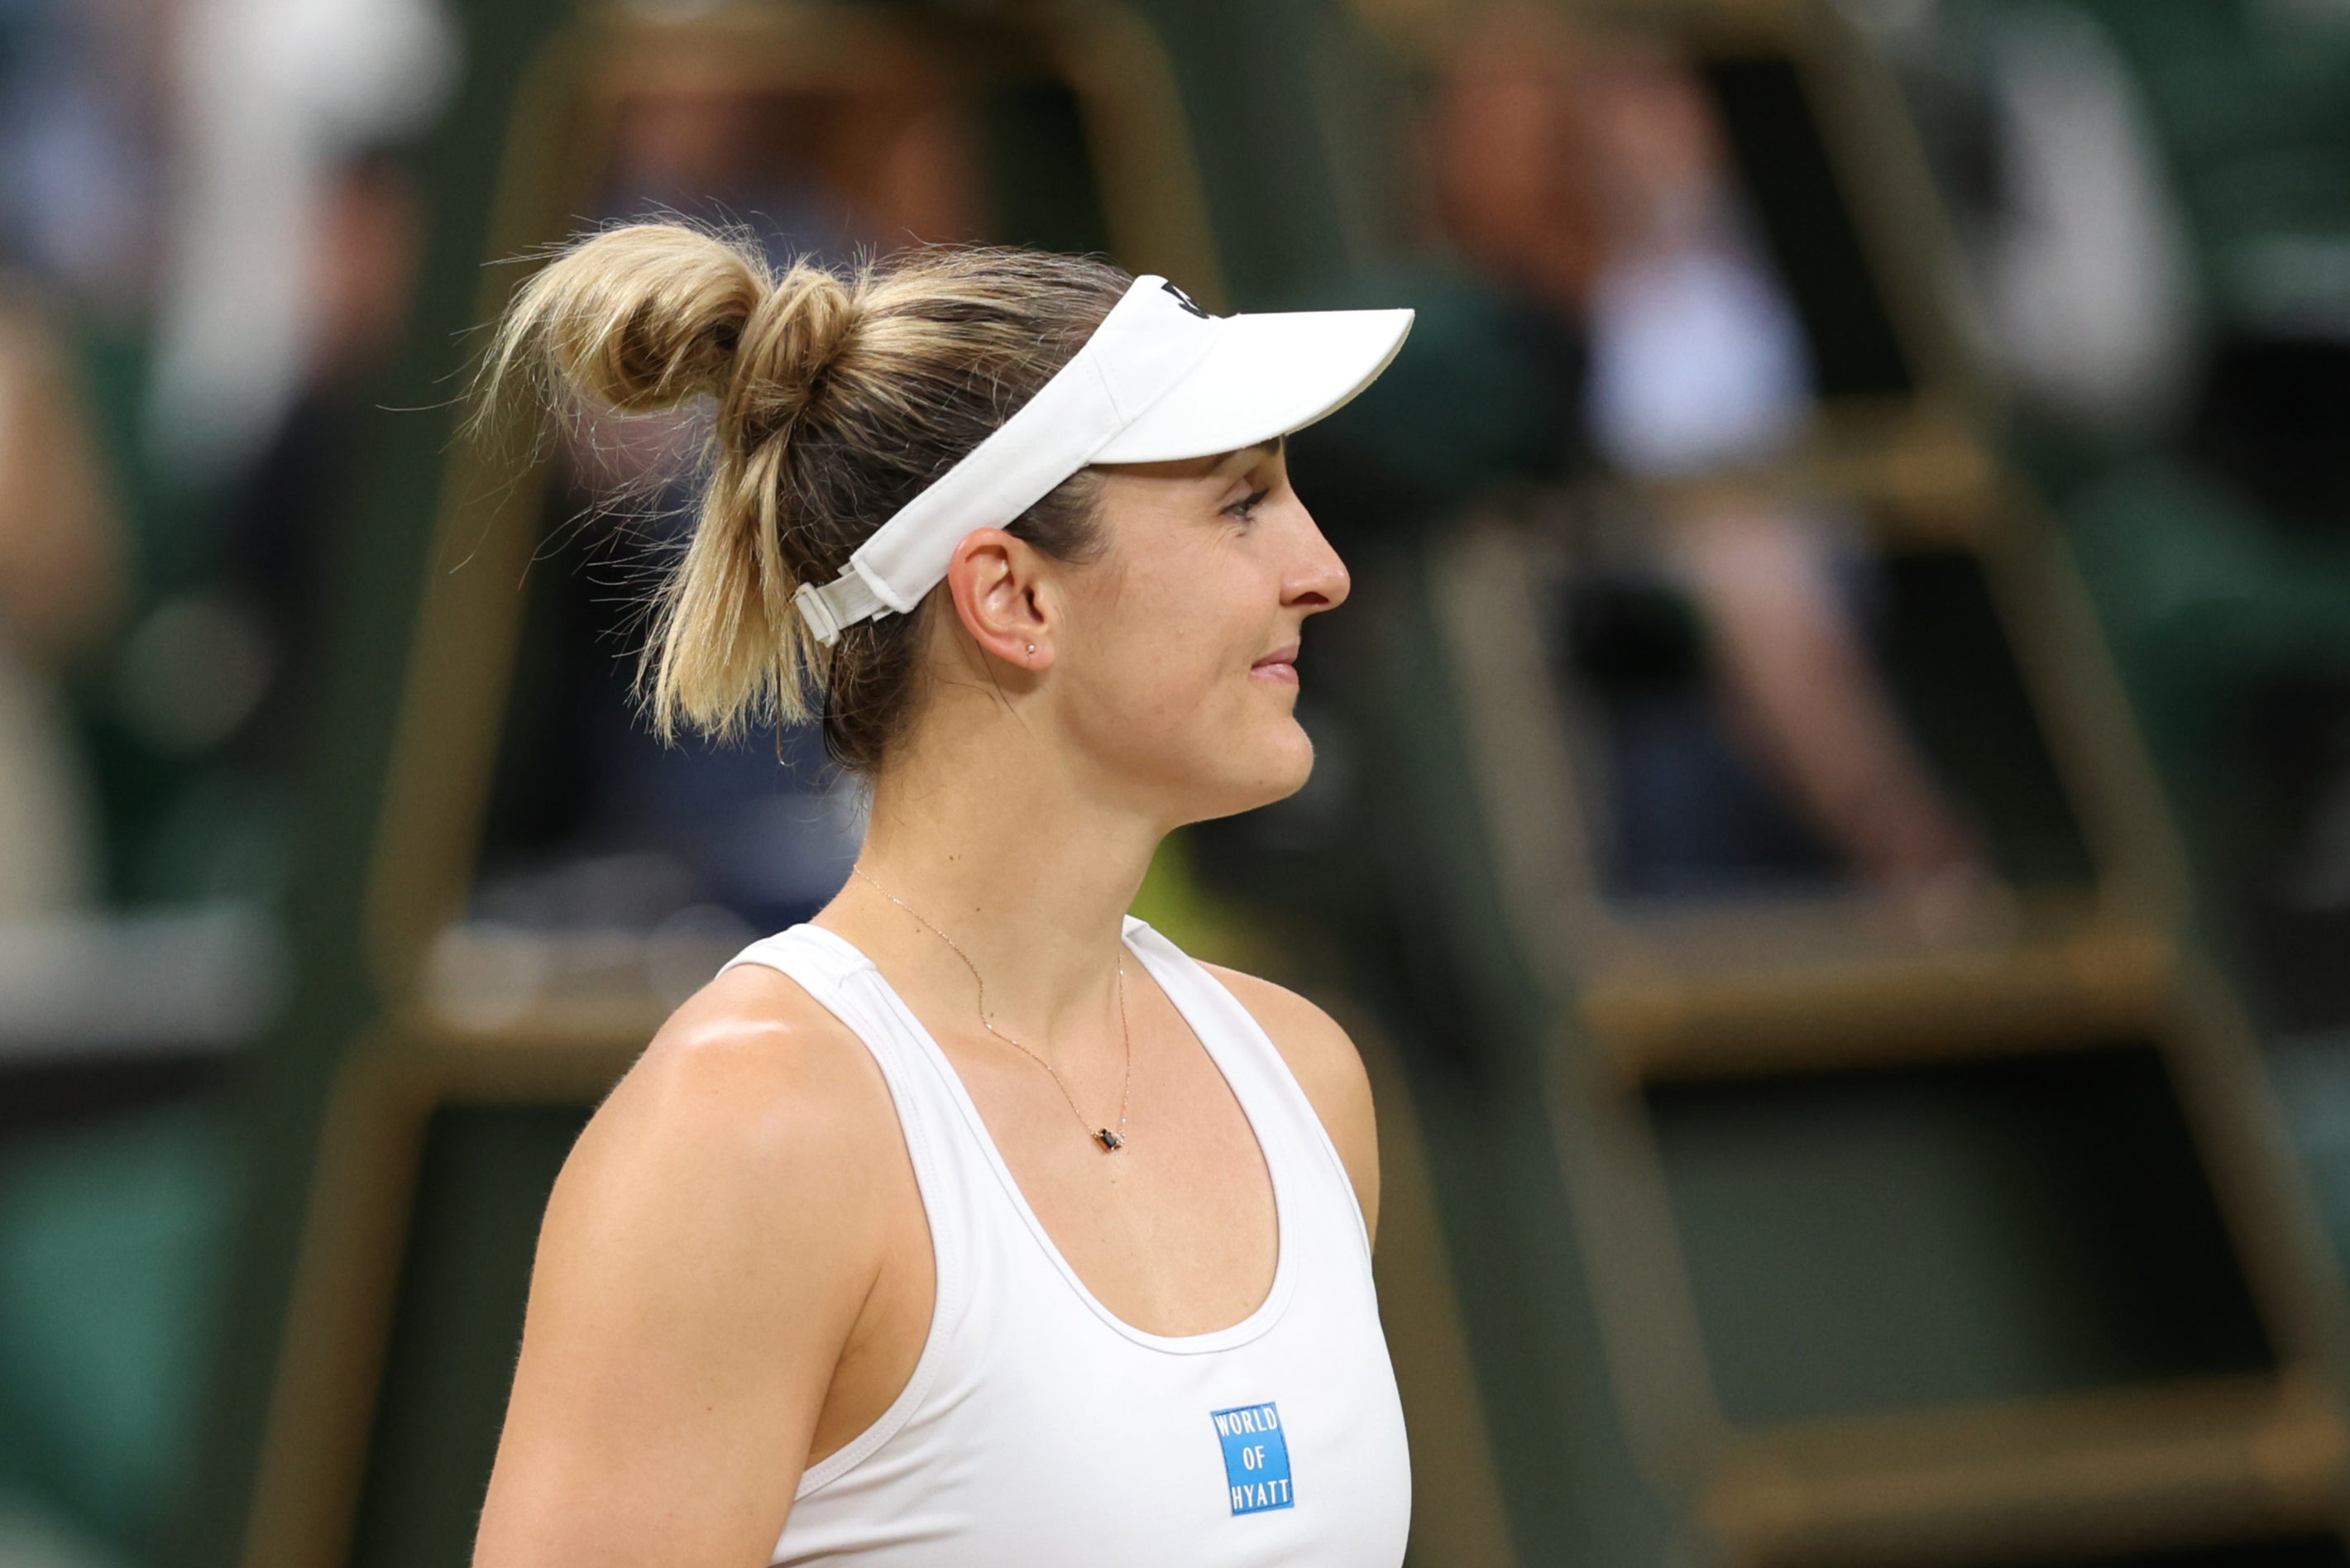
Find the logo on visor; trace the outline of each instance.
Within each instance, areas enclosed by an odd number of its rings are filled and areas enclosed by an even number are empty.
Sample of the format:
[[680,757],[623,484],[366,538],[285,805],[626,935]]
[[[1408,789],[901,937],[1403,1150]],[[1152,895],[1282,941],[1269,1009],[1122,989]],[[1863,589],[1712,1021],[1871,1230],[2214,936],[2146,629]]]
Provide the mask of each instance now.
[[1211,313],[1201,306],[1183,290],[1171,281],[1162,282],[1163,290],[1170,295],[1183,310],[1201,319],[1211,319]]

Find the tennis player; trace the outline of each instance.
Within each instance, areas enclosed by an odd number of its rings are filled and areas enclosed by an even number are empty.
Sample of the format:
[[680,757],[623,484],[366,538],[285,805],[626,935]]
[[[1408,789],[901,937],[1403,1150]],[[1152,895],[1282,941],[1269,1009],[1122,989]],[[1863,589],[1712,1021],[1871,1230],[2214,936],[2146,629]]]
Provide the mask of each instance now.
[[754,252],[681,224],[619,227],[577,244],[535,275],[505,317],[484,375],[492,407],[521,389],[628,410],[715,399],[706,485],[691,540],[666,587],[643,670],[654,725],[717,733],[819,717],[830,753],[870,785],[870,829],[848,884],[813,920],[754,943],[671,1019],[585,1128],[553,1191],[538,1245],[520,1359],[477,1545],[476,1568],[753,1568],[761,1563],[1392,1566],[1402,1559],[1409,1508],[1405,1433],[1372,1287],[1378,1173],[1370,1093],[1351,1042],[1317,1007],[1266,981],[1199,963],[1128,910],[1166,833],[1286,797],[1307,779],[1313,749],[1294,715],[1306,623],[1347,598],[1348,574],[1287,482],[1283,437],[1345,404],[1392,359],[1411,324],[1408,310],[1211,316],[1171,283],[1087,260],[1008,248],[920,248],[844,275],[801,262],[777,276]]

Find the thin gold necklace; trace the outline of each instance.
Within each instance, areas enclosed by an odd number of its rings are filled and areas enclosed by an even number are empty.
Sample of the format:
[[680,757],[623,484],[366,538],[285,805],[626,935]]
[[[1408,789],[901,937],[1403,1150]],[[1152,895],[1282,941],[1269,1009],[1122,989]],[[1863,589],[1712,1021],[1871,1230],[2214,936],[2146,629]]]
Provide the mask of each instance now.
[[[1065,1081],[1048,1060],[994,1027],[984,1005],[984,979],[965,952],[948,935],[871,877],[860,866],[852,865],[852,871],[946,943],[972,972],[978,989],[979,1020],[989,1033],[1019,1050],[1048,1072],[1083,1127],[1089,1125]],[[1117,967],[1117,992],[1124,1055],[1121,1081],[1120,1113],[1117,1127],[1089,1128],[1088,1135],[1107,1153],[1116,1152],[1125,1146],[1131,1061],[1131,1045],[1123,981],[1122,953]]]

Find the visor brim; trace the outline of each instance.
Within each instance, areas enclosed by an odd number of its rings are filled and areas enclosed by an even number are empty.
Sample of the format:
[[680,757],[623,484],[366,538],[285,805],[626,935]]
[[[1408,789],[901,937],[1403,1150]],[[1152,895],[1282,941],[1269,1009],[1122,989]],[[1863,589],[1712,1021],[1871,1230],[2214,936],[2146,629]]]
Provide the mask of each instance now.
[[1242,314],[1220,321],[1218,340],[1187,376],[1107,444],[1092,460],[1097,463],[1152,462],[1217,455],[1264,442],[1310,425],[1344,406],[1377,379],[1399,351],[1414,319],[1410,309]]

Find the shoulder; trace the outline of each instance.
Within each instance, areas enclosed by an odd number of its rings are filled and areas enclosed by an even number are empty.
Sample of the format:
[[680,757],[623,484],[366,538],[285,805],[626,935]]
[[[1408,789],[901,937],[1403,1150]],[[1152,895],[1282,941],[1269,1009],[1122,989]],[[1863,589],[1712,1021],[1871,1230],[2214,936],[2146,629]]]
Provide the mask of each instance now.
[[782,1154],[832,1125],[836,1116],[867,1101],[874,1110],[888,1111],[887,1087],[861,1041],[835,1014],[791,977],[763,965],[746,962],[723,972],[673,1013],[619,1085],[608,1106],[633,1098],[657,1118],[669,1115],[710,1117],[744,1137],[753,1148]]
[[1354,1183],[1367,1227],[1376,1234],[1378,1194],[1378,1170],[1375,1111],[1369,1080],[1357,1050],[1347,1033],[1318,1004],[1274,982],[1220,965],[1202,963],[1201,967],[1227,987],[1263,1029],[1317,1112]]
[[709,1179],[740,1178],[766,1191],[777,1174],[823,1181],[846,1165],[851,1177],[870,1161],[858,1151],[894,1146],[895,1112],[884,1079],[859,1039],[789,976],[763,966],[744,963],[720,975],[674,1012],[598,1112],[589,1133],[605,1133],[611,1157],[632,1165],[670,1162],[709,1167]]
[[775,1540],[841,1356],[886,1271],[892,1220],[920,1210],[885,1083],[856,1036],[785,975],[747,966],[726,973],[677,1012],[588,1122],[556,1181],[541,1230],[512,1394],[484,1511],[478,1562],[742,1560]]
[[599,1262],[632,1262],[691,1273],[711,1271],[743,1279],[736,1263],[781,1245],[858,1289],[879,1258],[863,1256],[882,1228],[869,1221],[893,1188],[884,1178],[903,1158],[886,1082],[856,1035],[789,978],[775,971],[747,964],[727,971],[676,1012],[590,1119],[558,1180],[547,1218],[550,1237],[573,1237]]

